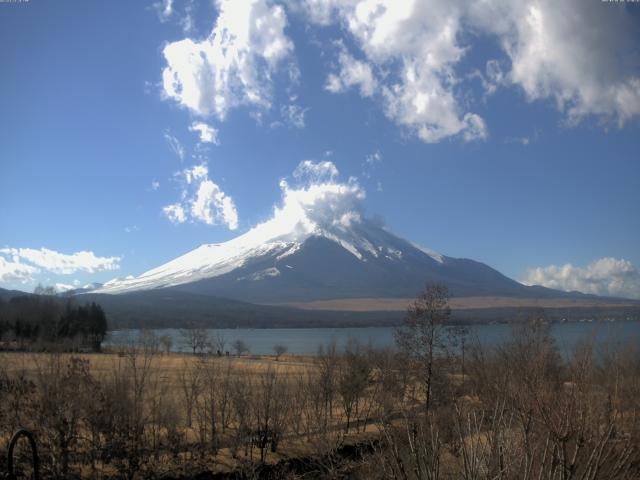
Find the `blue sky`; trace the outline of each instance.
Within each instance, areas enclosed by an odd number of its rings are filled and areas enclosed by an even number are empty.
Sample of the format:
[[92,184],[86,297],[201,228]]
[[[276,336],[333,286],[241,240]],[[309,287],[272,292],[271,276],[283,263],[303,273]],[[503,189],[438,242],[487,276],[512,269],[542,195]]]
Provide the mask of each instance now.
[[[74,285],[139,274],[200,245],[228,240],[270,218],[282,195],[280,180],[294,181],[292,174],[302,160],[333,162],[343,183],[353,176],[366,193],[365,212],[382,217],[390,231],[447,255],[477,259],[516,279],[561,288],[640,297],[640,165],[638,158],[640,123],[640,5],[577,2],[487,2],[482,9],[468,2],[378,2],[371,0],[337,2],[217,1],[100,2],[31,0],[23,3],[0,3],[0,211],[0,287],[32,290],[36,283]],[[195,167],[205,167],[206,175],[188,177]]]

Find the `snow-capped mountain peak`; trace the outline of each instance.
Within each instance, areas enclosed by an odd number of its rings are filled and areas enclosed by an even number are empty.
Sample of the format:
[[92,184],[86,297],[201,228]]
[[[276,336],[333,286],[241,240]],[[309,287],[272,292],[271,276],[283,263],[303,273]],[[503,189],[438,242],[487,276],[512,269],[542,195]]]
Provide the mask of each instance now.
[[[313,222],[276,222],[278,215],[273,220],[264,223],[233,239],[223,243],[205,244],[175,259],[136,277],[112,280],[93,292],[98,293],[123,293],[131,291],[171,287],[221,276],[255,263],[265,264],[265,259],[274,264],[237,277],[238,280],[262,280],[281,275],[275,264],[299,252],[309,238],[323,238],[337,245],[361,262],[373,261],[382,259],[399,261],[403,260],[403,247],[411,248],[411,244],[395,237],[376,225],[361,218],[350,217],[347,221],[333,222],[323,225]],[[441,262],[443,257],[430,251],[429,257]]]
[[484,295],[503,296],[536,295],[540,292],[508,278],[486,265],[472,260],[447,257],[398,237],[363,215],[362,204],[365,192],[352,177],[345,184],[337,181],[337,169],[329,162],[320,163],[302,162],[294,174],[299,186],[291,187],[286,180],[281,180],[282,202],[274,208],[270,219],[257,225],[238,237],[222,243],[207,244],[133,278],[115,279],[92,292],[111,294],[160,289],[260,303],[294,302],[332,299],[384,297],[411,298],[422,290],[426,282],[446,284],[454,296]]

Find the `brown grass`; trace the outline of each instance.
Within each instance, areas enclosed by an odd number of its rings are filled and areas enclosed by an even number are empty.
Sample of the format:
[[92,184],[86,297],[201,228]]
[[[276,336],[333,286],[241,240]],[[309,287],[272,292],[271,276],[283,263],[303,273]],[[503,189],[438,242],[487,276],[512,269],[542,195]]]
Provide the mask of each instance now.
[[[252,355],[240,357],[208,357],[209,360],[225,366],[231,364],[234,373],[257,375],[265,372],[270,369],[275,369],[280,376],[292,376],[307,372],[316,367],[311,357],[281,356],[277,362],[275,356],[261,355],[263,356]],[[199,357],[183,353],[164,353],[154,356],[151,373],[160,373],[162,380],[176,386],[180,374],[188,363],[193,362]],[[50,355],[49,353],[17,352],[0,352],[0,362],[7,373],[24,373],[28,376],[35,375],[39,365],[43,365]],[[125,359],[116,352],[106,352],[100,353],[60,353],[62,363],[66,364],[72,357],[89,361],[91,372],[99,378],[114,371]]]
[[[596,307],[605,308],[610,307],[633,306],[638,304],[632,301],[608,299],[565,299],[561,298],[553,299],[519,298],[491,296],[476,296],[474,297],[455,297],[450,299],[449,304],[452,309],[457,310],[493,308],[527,308],[531,307],[550,308],[591,308]],[[320,300],[309,302],[297,302],[282,304],[277,304],[308,310],[366,311],[405,311],[409,304],[415,299],[403,298],[351,298],[345,299]]]
[[[273,356],[248,355],[240,357],[228,357],[206,356],[208,364],[217,364],[221,370],[230,367],[232,377],[240,377],[250,382],[254,379],[254,384],[259,384],[261,376],[269,371],[276,372],[279,378],[285,380],[285,384],[292,385],[303,375],[316,369],[317,365],[311,357],[283,355],[278,360]],[[185,447],[196,444],[198,423],[194,417],[192,428],[184,427],[185,413],[182,409],[184,401],[181,380],[181,375],[187,370],[191,370],[202,357],[180,353],[155,353],[148,373],[149,377],[158,379],[160,384],[154,388],[173,400],[173,404],[181,408],[178,413]],[[38,379],[51,363],[53,357],[51,353],[29,352],[0,352],[0,364],[3,370],[9,377],[29,379],[37,383]],[[110,378],[117,372],[125,371],[128,360],[127,355],[113,351],[100,353],[57,353],[59,364],[66,367],[72,359],[80,359],[88,361],[91,375],[97,380]],[[223,445],[213,458],[195,458],[188,450],[181,452],[177,458],[165,458],[163,462],[176,465],[200,465],[203,469],[208,468],[218,471],[230,471],[239,468],[239,458],[233,458],[230,448]],[[306,456],[314,453],[314,444],[293,437],[281,442],[280,447],[276,453],[269,452],[265,462],[272,464],[286,458]],[[103,463],[100,467],[100,478],[106,478],[114,467]],[[6,449],[9,431],[0,436],[0,448]],[[341,418],[337,406],[334,410],[335,418]],[[91,479],[92,475],[88,470],[82,477]],[[357,437],[360,433],[353,433],[347,437]],[[369,426],[366,432],[373,431],[373,426]],[[81,465],[76,465],[76,469],[86,468]],[[253,458],[257,455],[254,447]],[[231,430],[235,429],[235,425],[231,425]]]

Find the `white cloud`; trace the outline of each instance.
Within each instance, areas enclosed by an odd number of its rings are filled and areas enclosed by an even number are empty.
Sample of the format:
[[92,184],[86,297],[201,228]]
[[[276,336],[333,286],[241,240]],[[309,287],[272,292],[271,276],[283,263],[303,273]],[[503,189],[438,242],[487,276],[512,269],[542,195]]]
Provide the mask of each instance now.
[[[602,121],[615,120],[620,126],[640,113],[640,78],[637,73],[637,24],[626,9],[606,2],[571,0],[560,2],[545,0],[514,2],[510,0],[486,0],[482,2],[438,0],[306,0],[303,8],[296,4],[289,7],[307,19],[323,25],[338,23],[366,60],[358,61],[342,47],[337,55],[338,71],[329,74],[325,86],[331,92],[342,92],[353,86],[359,86],[361,96],[375,98],[381,105],[387,117],[415,134],[425,142],[435,142],[457,136],[466,141],[486,139],[488,134],[484,119],[473,111],[473,93],[469,81],[480,76],[486,94],[492,94],[499,88],[520,87],[530,101],[551,99],[571,125],[592,114]],[[484,73],[462,71],[463,61],[478,37],[496,38],[505,57],[487,59]]]
[[529,100],[552,99],[571,123],[576,123],[588,115],[595,115],[604,119],[615,119],[619,125],[640,113],[640,78],[637,74],[637,44],[636,39],[637,25],[625,9],[602,2],[587,2],[579,0],[556,2],[549,0],[539,0],[535,2],[496,1],[472,4],[470,20],[487,32],[497,36],[511,64],[511,69],[505,73],[497,69],[499,77],[495,83],[509,83],[521,87]]
[[7,283],[32,283],[34,280],[33,275],[39,273],[38,269],[32,266],[24,264],[19,261],[19,257],[14,261],[8,260],[1,256],[0,257],[0,282]]
[[210,180],[207,179],[200,182],[195,197],[191,203],[191,214],[194,219],[199,220],[207,224],[212,225],[219,222],[226,224],[231,231],[237,229],[238,223],[237,213],[232,199],[222,192],[218,186]]
[[80,271],[94,273],[92,272],[107,270],[115,270],[119,268],[120,257],[99,257],[90,251],[81,251],[68,255],[42,247],[41,249],[21,248],[6,248],[0,249],[0,254],[10,257],[14,263],[26,262],[49,272],[60,274],[72,274]]
[[[348,182],[344,183],[335,180],[339,173],[334,164],[326,161],[315,163],[307,160],[298,165],[296,172],[306,172],[310,174],[308,183],[301,185],[290,185],[287,181],[283,180],[280,185],[283,193],[282,207],[274,210],[273,222],[294,223],[300,227],[310,229],[319,228],[328,228],[338,225],[345,225],[353,221],[358,221],[362,214],[362,201],[365,197],[365,192],[355,178],[350,178]],[[298,180],[305,177],[298,175]]]
[[166,95],[199,115],[214,115],[223,120],[230,109],[243,105],[247,105],[268,108],[271,103],[272,76],[278,66],[293,51],[293,44],[284,32],[287,21],[284,8],[278,5],[271,5],[265,0],[236,1],[232,0],[217,0],[219,15],[210,36],[201,41],[188,38],[165,45],[163,52],[167,65],[163,72],[163,84]]
[[164,207],[163,212],[172,223],[183,223],[187,220],[201,222],[210,225],[225,224],[231,231],[238,228],[238,215],[233,199],[219,188],[220,187],[209,178],[209,171],[206,163],[183,170],[177,174],[184,181],[180,201]]
[[218,130],[211,126],[203,122],[193,122],[189,128],[190,131],[198,133],[200,142],[203,143],[211,143],[219,146],[218,134]]
[[372,165],[375,164],[379,163],[382,161],[382,157],[381,153],[377,150],[376,151],[366,156],[365,159],[366,164]]
[[372,175],[373,171],[382,161],[382,154],[377,150],[365,156],[365,159],[362,165],[362,174],[365,178],[370,179]]
[[628,260],[606,257],[591,263],[585,267],[579,267],[568,264],[560,266],[553,265],[529,269],[521,280],[526,285],[541,285],[546,287],[568,291],[579,291],[584,293],[640,299],[640,271]]
[[78,287],[73,285],[62,283],[55,283],[54,286],[56,292],[64,292],[68,291],[73,290]]
[[[425,142],[436,142],[448,137],[460,135],[465,141],[487,138],[485,122],[476,113],[465,111],[456,97],[455,88],[459,82],[455,73],[455,67],[464,56],[465,50],[458,42],[461,29],[461,13],[455,2],[436,0],[430,2],[385,0],[335,1],[307,1],[311,18],[325,22],[333,18],[351,35],[366,58],[366,62],[356,60],[342,48],[338,56],[339,73],[329,75],[326,86],[329,90],[339,92],[350,86],[359,85],[361,96],[376,96],[381,103],[387,116],[399,125],[418,135]],[[373,67],[392,73],[383,79],[375,78]]]
[[163,212],[172,223],[178,223],[178,224],[186,222],[186,216],[184,208],[178,203],[174,204],[163,207]]
[[184,33],[188,33],[192,31],[195,27],[194,18],[194,9],[195,9],[193,1],[190,1],[185,7],[185,11],[184,15],[180,21],[180,24]]
[[311,160],[304,160],[297,166],[293,173],[294,178],[301,180],[307,180],[311,183],[317,183],[335,179],[339,173],[334,163],[330,161],[325,161],[315,162]]
[[491,95],[496,91],[499,86],[504,86],[506,82],[504,70],[500,61],[496,59],[491,59],[486,62],[485,69],[486,81],[484,85],[487,94]]
[[[296,2],[288,0],[287,11],[296,13],[302,22],[324,25],[337,24],[341,31],[332,71],[326,74],[325,89],[339,94],[355,87],[362,97],[372,98],[388,118],[407,132],[430,144],[454,137],[466,141],[485,140],[488,136],[487,125],[474,106],[478,104],[472,84],[479,77],[484,93],[483,99],[500,89],[518,87],[529,101],[552,101],[570,126],[592,115],[603,124],[613,120],[620,126],[640,114],[640,77],[637,72],[637,23],[625,8],[604,2],[577,0],[556,1],[466,0],[307,0]],[[267,0],[217,0],[219,15],[209,36],[203,39],[186,38],[166,45],[163,52],[167,65],[163,72],[164,94],[198,115],[223,119],[231,109],[241,106],[252,106],[251,116],[261,123],[264,111],[272,106],[275,74],[289,72],[289,83],[297,86],[300,73],[293,58],[294,45],[285,33],[287,18],[283,6]],[[497,41],[501,54],[482,59],[484,70],[465,71],[465,61],[479,38]],[[286,122],[301,129],[305,125],[304,110],[290,100],[277,106]]]
[[529,145],[531,143],[531,139],[529,137],[523,136],[525,137],[507,137],[504,142],[507,144],[512,144],[517,143],[522,145],[525,146]]
[[186,169],[180,172],[184,177],[187,183],[190,184],[195,181],[205,179],[207,179],[208,175],[208,167],[205,163],[200,165],[197,165],[191,168]]
[[281,115],[290,126],[301,129],[305,127],[305,116],[306,110],[299,106],[294,104],[290,104],[288,105],[284,105],[281,109]]
[[271,218],[253,228],[243,236],[247,242],[262,241],[288,235],[309,232],[319,228],[326,229],[341,228],[360,220],[362,215],[362,201],[365,197],[365,192],[356,179],[351,178],[346,182],[339,182],[336,178],[340,172],[332,162],[314,162],[307,160],[300,163],[294,172],[294,184],[282,179],[280,183],[282,198],[280,206],[275,206]]
[[357,60],[347,52],[343,46],[338,56],[339,70],[337,74],[331,73],[327,78],[325,88],[331,92],[336,93],[341,93],[354,86],[359,87],[360,94],[364,97],[369,97],[373,95],[377,88],[377,82],[375,78],[370,64]]
[[177,138],[167,131],[165,131],[164,136],[165,139],[169,145],[171,149],[179,158],[181,162],[185,159],[185,150],[181,143]]
[[164,0],[153,3],[153,6],[155,9],[161,22],[165,22],[170,19],[173,13],[173,0]]
[[157,191],[160,187],[160,182],[154,179],[151,183],[151,188],[153,191]]

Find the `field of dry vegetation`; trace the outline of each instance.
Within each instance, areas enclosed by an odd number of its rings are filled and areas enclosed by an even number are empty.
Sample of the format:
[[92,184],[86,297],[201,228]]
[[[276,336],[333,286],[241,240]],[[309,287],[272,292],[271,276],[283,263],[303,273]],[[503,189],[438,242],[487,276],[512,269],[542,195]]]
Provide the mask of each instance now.
[[[165,353],[158,348],[158,342],[146,341],[132,348],[101,354],[33,353],[24,352],[0,353],[0,449],[4,450],[11,433],[21,426],[34,432],[40,457],[41,478],[193,478],[311,478],[414,479],[640,479],[640,353],[638,345],[612,349],[585,341],[570,355],[560,355],[545,323],[531,322],[514,329],[511,340],[495,348],[482,348],[459,333],[454,350],[436,321],[408,323],[395,351],[372,350],[352,342],[344,353],[325,345],[315,357],[227,357]],[[18,445],[18,466],[27,473],[29,468],[25,445]]]

